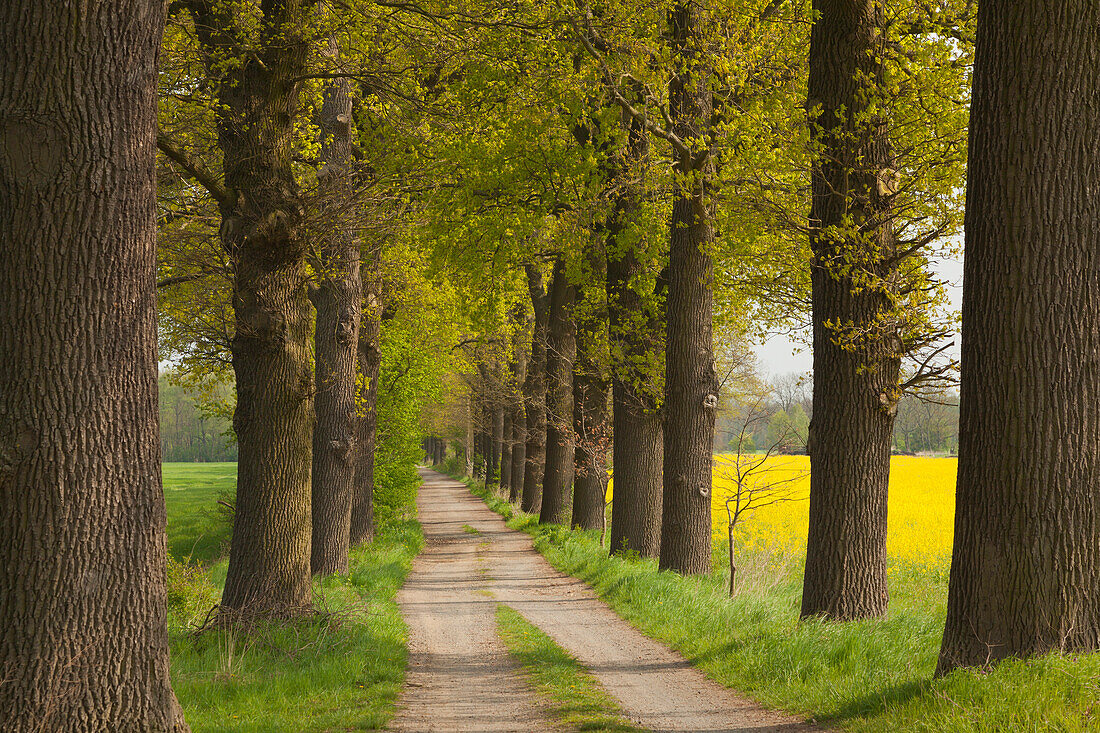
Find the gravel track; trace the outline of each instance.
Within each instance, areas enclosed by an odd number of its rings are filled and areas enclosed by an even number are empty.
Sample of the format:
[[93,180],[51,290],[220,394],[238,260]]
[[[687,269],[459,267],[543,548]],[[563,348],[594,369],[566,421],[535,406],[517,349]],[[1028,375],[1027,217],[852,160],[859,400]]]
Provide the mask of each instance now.
[[761,706],[712,681],[663,644],[645,637],[608,608],[585,583],[554,570],[534,548],[528,535],[510,529],[461,483],[425,469],[417,504],[427,543],[397,599],[410,629],[410,667],[399,710],[391,729],[402,731],[558,731],[496,635],[495,614],[497,602],[514,608],[586,666],[638,725],[654,731],[805,733],[824,730]]

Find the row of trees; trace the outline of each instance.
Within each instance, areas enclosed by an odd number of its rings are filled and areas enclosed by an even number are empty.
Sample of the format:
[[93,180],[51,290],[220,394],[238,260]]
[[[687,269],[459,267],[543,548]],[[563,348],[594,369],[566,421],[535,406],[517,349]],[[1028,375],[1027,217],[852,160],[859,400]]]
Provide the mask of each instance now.
[[[237,457],[236,446],[232,437],[230,420],[184,388],[172,382],[171,372],[161,373],[158,382],[160,439],[162,460],[167,462],[212,461],[235,461]],[[228,391],[226,385],[222,385],[222,392]]]
[[[805,453],[813,407],[812,386],[805,376],[794,373],[774,377],[767,385],[750,373],[749,381],[742,381],[732,395],[724,394],[716,424],[715,451],[765,451],[773,449],[783,453]],[[893,429],[892,451],[896,454],[957,454],[959,409],[957,392],[952,391],[903,396],[898,402]]]
[[[613,5],[565,10],[556,42],[566,44],[556,75],[507,78],[512,95],[497,99],[495,133],[479,154],[490,160],[508,150],[513,175],[456,182],[453,209],[504,236],[449,232],[450,265],[479,282],[509,266],[525,276],[503,281],[491,316],[475,324],[468,389],[432,427],[463,443],[474,467],[545,521],[592,527],[608,448],[616,479],[611,548],[657,557],[662,568],[692,573],[710,569],[710,472],[716,413],[736,366],[713,333],[748,334],[764,325],[808,317],[813,327],[814,373],[807,446],[812,468],[809,535],[801,615],[846,620],[879,616],[887,610],[886,503],[890,450],[952,449],[952,397],[941,408],[953,371],[943,293],[927,267],[962,222],[959,198],[976,15],[973,4],[814,2],[812,8],[782,2],[735,8],[673,4],[664,16],[622,18]],[[995,541],[1021,572],[997,575],[995,595],[986,597],[962,587],[988,559],[982,546],[1007,519],[980,522],[980,496],[959,488],[972,529],[956,542],[950,616],[939,671],[1052,648],[1095,648],[1097,618],[1072,565],[1044,559],[1042,578],[1020,561],[1027,543],[1015,530]],[[1059,527],[1073,519],[1072,564],[1096,554],[1091,483],[1072,498],[1068,483]],[[970,428],[977,437],[1021,418],[1006,405],[1027,402],[1005,387],[1002,404]],[[1018,349],[1015,363],[1002,353],[1002,371],[1057,372],[1053,353],[1030,363]],[[512,137],[519,117],[538,133],[538,153],[525,158]],[[1009,516],[1043,534],[1055,526],[1047,510],[1028,516],[1002,502]],[[971,316],[967,337],[982,325],[1026,307],[1019,302]],[[974,462],[997,460],[997,453],[968,454],[960,437],[960,483]],[[990,157],[1004,188],[1015,161]],[[1002,484],[1028,495],[1040,486],[1017,477]],[[805,90],[804,126],[790,112],[799,90]],[[1027,616],[1033,632],[1028,640],[1007,619]],[[494,191],[489,222],[478,196]],[[1023,338],[1002,330],[1006,350]],[[810,249],[780,246],[804,237]],[[1087,430],[1090,423],[1069,422],[1064,429]],[[522,444],[523,476],[513,467]],[[612,406],[602,419],[593,404]],[[531,98],[545,100],[532,117]]]
[[[968,158],[958,510],[947,623],[939,672],[1017,654],[1100,647],[1097,418],[1095,229],[1100,113],[1084,100],[1100,82],[1100,10],[1083,0],[1032,5],[984,3],[975,22],[973,3],[844,0],[572,5],[190,0],[169,3],[164,42],[161,6],[116,0],[81,9],[16,1],[0,8],[0,112],[8,144],[0,152],[0,492],[5,508],[0,546],[0,717],[15,730],[186,729],[168,682],[164,597],[164,513],[156,423],[156,296],[164,351],[197,383],[232,373],[239,470],[233,542],[222,608],[275,616],[307,607],[311,573],[346,569],[348,545],[369,536],[374,444],[400,433],[409,458],[420,457],[420,435],[395,429],[412,422],[480,444],[489,477],[502,476],[508,443],[508,488],[544,520],[588,526],[602,516],[605,455],[610,448],[616,483],[611,547],[658,557],[662,568],[691,573],[709,570],[712,450],[718,405],[737,383],[738,349],[723,341],[808,316],[814,332],[810,526],[802,614],[844,621],[886,611],[886,489],[895,415],[905,392],[936,388],[952,367],[942,338],[951,328],[928,264],[960,224],[963,162]],[[452,395],[446,410],[420,409],[442,388]],[[395,400],[394,421],[382,420],[383,394]]]

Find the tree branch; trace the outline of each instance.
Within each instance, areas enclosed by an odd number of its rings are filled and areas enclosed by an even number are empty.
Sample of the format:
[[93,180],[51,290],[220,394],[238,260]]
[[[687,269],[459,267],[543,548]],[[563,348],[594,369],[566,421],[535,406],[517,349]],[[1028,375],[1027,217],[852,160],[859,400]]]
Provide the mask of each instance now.
[[[587,53],[599,64],[605,87],[614,102],[633,118],[642,124],[645,130],[669,142],[678,155],[690,158],[694,157],[689,147],[670,129],[661,127],[654,123],[646,113],[637,109],[625,98],[614,79],[614,75],[592,42],[587,31],[583,32],[571,14],[568,22]],[[661,109],[667,125],[672,123],[666,110]]]
[[200,272],[171,276],[160,280],[155,284],[158,290],[167,287],[203,279],[214,274],[210,272]]
[[176,147],[165,134],[158,132],[157,139],[157,147],[167,158],[175,163],[187,173],[190,178],[205,188],[220,205],[227,205],[231,203],[231,197],[229,193],[213,174],[208,171],[197,161],[181,149]]

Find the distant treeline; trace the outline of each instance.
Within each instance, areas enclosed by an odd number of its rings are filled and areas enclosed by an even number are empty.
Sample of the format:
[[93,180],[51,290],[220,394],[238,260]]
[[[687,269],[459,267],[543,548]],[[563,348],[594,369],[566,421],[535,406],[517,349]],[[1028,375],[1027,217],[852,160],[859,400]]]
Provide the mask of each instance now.
[[159,379],[159,405],[162,460],[166,462],[205,462],[237,460],[237,445],[231,430],[230,421],[224,417],[204,414],[194,396],[182,387],[171,383],[169,373],[162,373]]
[[[792,373],[775,377],[763,389],[767,399],[761,399],[760,392],[738,395],[739,399],[727,400],[719,414],[716,424],[714,450],[718,452],[749,452],[767,451],[786,454],[804,454],[813,409],[812,382],[802,375]],[[898,402],[891,448],[893,453],[910,454],[956,454],[958,450],[959,422],[958,394],[952,390],[919,398],[907,395]]]

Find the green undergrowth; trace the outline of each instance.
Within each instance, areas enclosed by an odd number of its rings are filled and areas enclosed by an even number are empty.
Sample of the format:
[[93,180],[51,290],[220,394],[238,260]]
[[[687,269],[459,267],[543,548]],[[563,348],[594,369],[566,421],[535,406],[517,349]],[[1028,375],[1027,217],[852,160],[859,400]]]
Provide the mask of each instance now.
[[513,609],[503,605],[497,605],[496,617],[499,634],[509,651],[526,670],[537,693],[550,702],[552,713],[558,721],[574,731],[602,731],[612,733],[631,733],[644,730],[633,725],[623,714],[616,700],[606,692],[586,669],[548,636]]
[[[394,599],[424,541],[416,520],[394,520],[382,525],[374,541],[351,552],[348,575],[330,577],[314,583],[315,614],[293,621],[255,625],[248,629],[220,628],[194,632],[218,597],[226,574],[224,559],[201,564],[173,557],[169,569],[169,623],[173,687],[194,733],[229,731],[350,731],[382,729],[392,714],[394,703],[403,683],[407,657],[407,630]],[[199,496],[208,501],[217,487],[196,486],[194,498],[184,487],[176,488],[177,498],[168,492],[169,546],[186,544],[180,535],[217,537],[224,530],[217,523],[228,521],[215,511],[201,515]],[[194,517],[206,516],[205,526]]]
[[[659,570],[654,560],[608,556],[596,533],[538,524],[536,517],[522,513],[506,501],[475,487],[471,489],[507,520],[509,526],[532,534],[536,548],[558,569],[586,581],[619,614],[649,636],[668,643],[713,678],[761,701],[837,728],[859,732],[934,731],[1100,731],[1100,654],[1054,654],[1027,661],[1007,660],[990,671],[962,670],[932,681],[946,610],[945,580],[938,575],[892,567],[890,613],[882,620],[847,623],[798,620],[801,596],[801,562],[776,577],[746,577],[736,598],[728,598],[728,570],[697,578]],[[738,566],[775,571],[769,558],[739,558]]]

